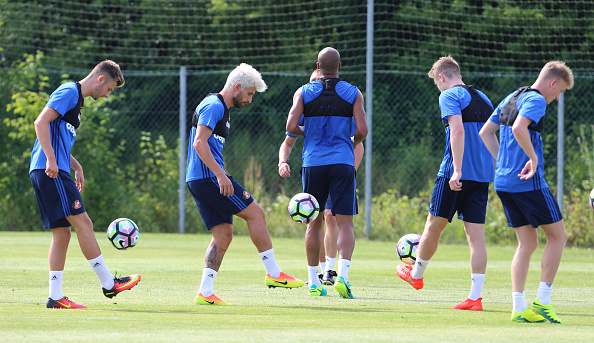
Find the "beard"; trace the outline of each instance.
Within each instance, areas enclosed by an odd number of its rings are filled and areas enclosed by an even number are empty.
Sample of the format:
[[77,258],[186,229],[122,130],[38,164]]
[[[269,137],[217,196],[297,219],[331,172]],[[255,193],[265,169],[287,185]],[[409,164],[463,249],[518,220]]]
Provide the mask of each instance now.
[[247,102],[242,101],[241,94],[233,98],[233,103],[234,107],[238,108],[242,108]]

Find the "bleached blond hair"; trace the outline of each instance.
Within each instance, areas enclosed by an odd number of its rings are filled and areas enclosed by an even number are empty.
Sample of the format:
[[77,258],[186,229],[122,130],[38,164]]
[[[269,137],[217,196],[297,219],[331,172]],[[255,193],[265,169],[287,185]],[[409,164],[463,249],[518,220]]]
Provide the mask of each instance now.
[[242,63],[234,69],[229,75],[225,84],[224,89],[229,89],[233,88],[237,84],[241,84],[242,89],[251,87],[255,87],[258,92],[263,92],[267,89],[267,85],[262,78],[261,74],[254,68],[250,64]]

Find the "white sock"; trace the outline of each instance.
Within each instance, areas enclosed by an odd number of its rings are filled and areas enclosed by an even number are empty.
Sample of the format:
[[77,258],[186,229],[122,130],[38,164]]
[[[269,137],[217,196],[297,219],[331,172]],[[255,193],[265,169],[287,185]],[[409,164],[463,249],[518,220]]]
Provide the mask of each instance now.
[[332,258],[328,256],[326,256],[326,266],[324,272],[325,272],[329,270],[335,270],[335,268],[336,258]]
[[326,266],[326,262],[324,261],[325,262],[320,261],[319,263],[320,273],[324,273]]
[[417,258],[411,273],[411,278],[416,279],[421,279],[424,277],[424,273],[430,261],[431,260],[423,260],[418,257]]
[[513,311],[520,313],[526,310],[528,307],[525,300],[525,293],[526,292],[523,291],[519,292],[512,292],[513,306]]
[[49,271],[49,297],[53,300],[61,300],[64,296],[62,289],[62,283],[63,275],[64,271]]
[[272,248],[268,250],[260,253],[259,254],[264,264],[267,274],[271,276],[273,278],[280,276],[281,270],[277,263],[275,259],[274,254],[273,248]]
[[110,290],[114,287],[114,277],[109,271],[106,266],[103,258],[102,254],[94,259],[88,261],[93,270],[97,276],[103,288]]
[[552,283],[540,282],[540,285],[538,290],[537,297],[538,301],[543,305],[547,305],[551,303],[551,301]]
[[198,292],[203,295],[203,296],[208,297],[214,293],[213,287],[215,278],[216,278],[217,273],[218,272],[213,269],[209,268],[204,268],[203,270],[200,287]]
[[314,285],[316,288],[320,286],[321,284],[318,275],[318,266],[308,266],[309,286]]
[[342,276],[346,283],[347,281],[348,283],[348,274],[351,263],[351,261],[349,260],[343,259],[339,259],[338,263],[339,267],[339,270],[337,276]]
[[485,274],[479,274],[473,273],[471,274],[472,282],[471,289],[469,294],[468,299],[472,300],[476,300],[481,297],[481,295],[484,283],[485,278]]

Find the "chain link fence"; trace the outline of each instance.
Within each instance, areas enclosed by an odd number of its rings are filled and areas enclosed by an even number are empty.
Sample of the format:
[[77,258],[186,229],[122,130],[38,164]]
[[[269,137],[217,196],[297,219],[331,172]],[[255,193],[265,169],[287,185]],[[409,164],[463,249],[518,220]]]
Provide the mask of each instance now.
[[[109,132],[110,148],[121,150],[119,169],[129,168],[122,178],[115,178],[109,186],[127,193],[133,187],[135,197],[141,200],[141,205],[150,218],[145,219],[144,228],[153,231],[175,232],[179,231],[178,214],[180,115],[180,74],[175,72],[153,72],[125,71],[126,85],[112,93],[117,100],[106,104],[114,112],[107,121],[99,123]],[[390,191],[397,196],[419,197],[428,202],[431,187],[443,156],[445,144],[444,127],[440,120],[438,101],[439,91],[426,74],[414,73],[375,72],[374,76],[373,107],[371,190],[373,197]],[[293,171],[292,178],[283,179],[277,174],[278,150],[285,137],[285,124],[295,90],[308,81],[309,71],[288,73],[262,73],[269,88],[265,93],[256,93],[252,103],[241,109],[231,109],[231,131],[224,150],[227,171],[243,184],[255,197],[265,195],[273,199],[280,194],[289,196],[301,191],[300,175],[302,139],[298,140],[288,161]],[[567,190],[589,179],[588,162],[576,138],[591,139],[594,120],[591,108],[594,90],[589,79],[576,76],[574,89],[566,92],[564,101],[565,125],[563,163],[566,167],[563,181]],[[188,70],[187,75],[185,150],[190,128],[191,115],[200,101],[208,94],[222,90],[229,71],[199,72]],[[532,84],[537,75],[463,74],[465,83],[473,85],[487,94],[495,106],[508,94],[521,86]],[[553,102],[547,108],[546,124],[543,136],[545,151],[545,174],[551,188],[555,191],[557,182],[557,120],[558,102]],[[192,199],[186,194],[186,229],[202,225]],[[367,212],[364,207],[366,167],[362,162],[357,177],[360,213]],[[358,86],[365,96],[365,73],[341,72],[341,78]],[[49,93],[58,86],[62,77],[60,72],[49,71]],[[78,140],[90,139],[91,132],[84,132],[85,110]],[[70,74],[68,79],[81,80],[85,74]],[[97,219],[97,213],[92,213],[94,206],[89,206],[91,216]],[[158,176],[152,177],[150,170],[159,170]],[[94,169],[84,174],[91,175],[101,172]],[[78,158],[76,144],[72,153]],[[138,208],[127,208],[128,212],[138,211]],[[91,156],[98,160],[102,156]]]

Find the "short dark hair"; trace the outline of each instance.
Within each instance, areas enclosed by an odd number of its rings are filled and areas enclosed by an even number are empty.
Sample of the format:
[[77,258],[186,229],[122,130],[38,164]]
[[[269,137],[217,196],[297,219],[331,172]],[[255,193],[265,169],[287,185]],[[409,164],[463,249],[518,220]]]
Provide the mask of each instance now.
[[109,77],[116,82],[118,88],[125,84],[125,80],[122,72],[118,64],[111,60],[104,60],[97,65],[93,70],[96,74],[105,75]]

